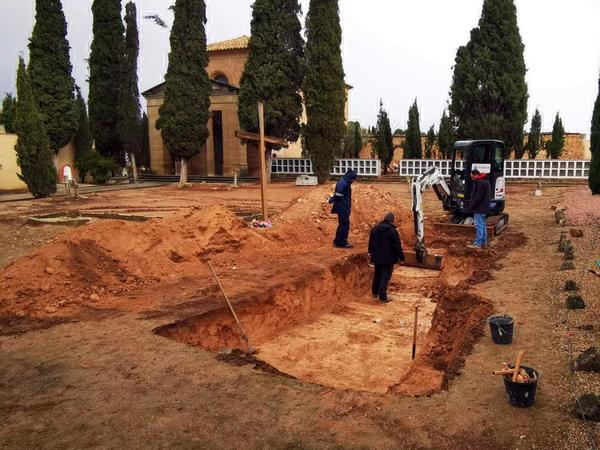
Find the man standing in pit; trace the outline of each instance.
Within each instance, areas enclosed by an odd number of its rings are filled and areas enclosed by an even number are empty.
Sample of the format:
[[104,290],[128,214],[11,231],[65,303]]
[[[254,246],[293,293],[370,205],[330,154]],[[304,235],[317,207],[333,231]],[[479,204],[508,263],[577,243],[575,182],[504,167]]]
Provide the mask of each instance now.
[[471,178],[473,183],[471,189],[471,194],[468,206],[468,213],[473,215],[474,222],[476,231],[476,235],[474,243],[468,247],[475,248],[482,248],[487,246],[488,242],[486,218],[490,211],[491,203],[491,186],[486,174],[481,173],[476,169],[471,172]]
[[336,183],[335,193],[329,201],[333,206],[331,213],[338,215],[338,223],[339,223],[334,241],[334,246],[338,248],[349,249],[354,247],[348,242],[348,238],[350,227],[350,219],[352,204],[352,184],[357,178],[357,173],[351,169]]
[[387,213],[382,222],[378,224],[371,230],[368,247],[369,256],[371,261],[375,266],[375,270],[372,287],[372,293],[374,297],[378,297],[382,304],[388,303],[387,288],[394,269],[394,265],[404,261],[405,259],[399,234],[394,224],[395,218],[392,213]]

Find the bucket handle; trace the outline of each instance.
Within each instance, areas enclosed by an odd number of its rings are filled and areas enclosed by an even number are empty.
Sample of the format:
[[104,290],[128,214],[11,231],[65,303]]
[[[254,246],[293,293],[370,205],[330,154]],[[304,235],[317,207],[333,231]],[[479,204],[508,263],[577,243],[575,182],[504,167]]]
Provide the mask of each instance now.
[[498,327],[500,336],[502,336],[504,333],[507,336],[512,336],[513,333],[510,333],[503,329],[499,324],[494,324]]

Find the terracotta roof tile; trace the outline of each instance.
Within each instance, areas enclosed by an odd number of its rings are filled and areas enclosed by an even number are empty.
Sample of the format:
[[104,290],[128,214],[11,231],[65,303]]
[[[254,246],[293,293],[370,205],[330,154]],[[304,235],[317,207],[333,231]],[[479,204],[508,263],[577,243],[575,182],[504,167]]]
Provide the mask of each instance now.
[[218,42],[208,45],[207,48],[209,52],[216,51],[225,51],[230,50],[245,49],[249,47],[250,37],[244,35],[233,39]]

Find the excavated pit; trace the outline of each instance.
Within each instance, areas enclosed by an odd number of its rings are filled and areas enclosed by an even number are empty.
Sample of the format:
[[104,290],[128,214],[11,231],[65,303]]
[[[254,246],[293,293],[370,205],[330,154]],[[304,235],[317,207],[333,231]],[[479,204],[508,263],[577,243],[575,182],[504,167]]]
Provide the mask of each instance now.
[[[320,272],[308,273],[292,282],[277,286],[257,295],[235,301],[235,309],[246,330],[252,344],[259,352],[245,361],[309,382],[344,389],[418,396],[440,391],[461,366],[473,343],[482,332],[482,324],[491,311],[489,303],[464,291],[449,288],[472,275],[472,265],[450,260],[443,272],[401,267],[396,271],[390,285],[389,293],[396,300],[383,306],[369,294],[372,272],[365,256],[354,256]],[[155,329],[156,334],[215,352],[221,352],[221,359],[227,360],[228,349],[246,349],[245,344],[228,308],[224,307]],[[417,358],[412,361],[412,340],[415,306],[419,306]],[[239,364],[239,352],[233,352],[234,363]]]

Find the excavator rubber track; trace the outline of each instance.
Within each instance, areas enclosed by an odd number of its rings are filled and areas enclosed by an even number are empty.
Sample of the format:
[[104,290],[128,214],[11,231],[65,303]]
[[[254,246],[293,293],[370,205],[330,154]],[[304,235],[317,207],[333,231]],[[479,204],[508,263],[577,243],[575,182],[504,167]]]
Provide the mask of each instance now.
[[[474,225],[456,224],[441,222],[437,222],[433,224],[435,229],[445,234],[460,236],[474,236],[475,234]],[[499,235],[506,229],[509,223],[509,215],[505,213],[499,215],[488,217],[487,221],[488,237],[490,240]]]

